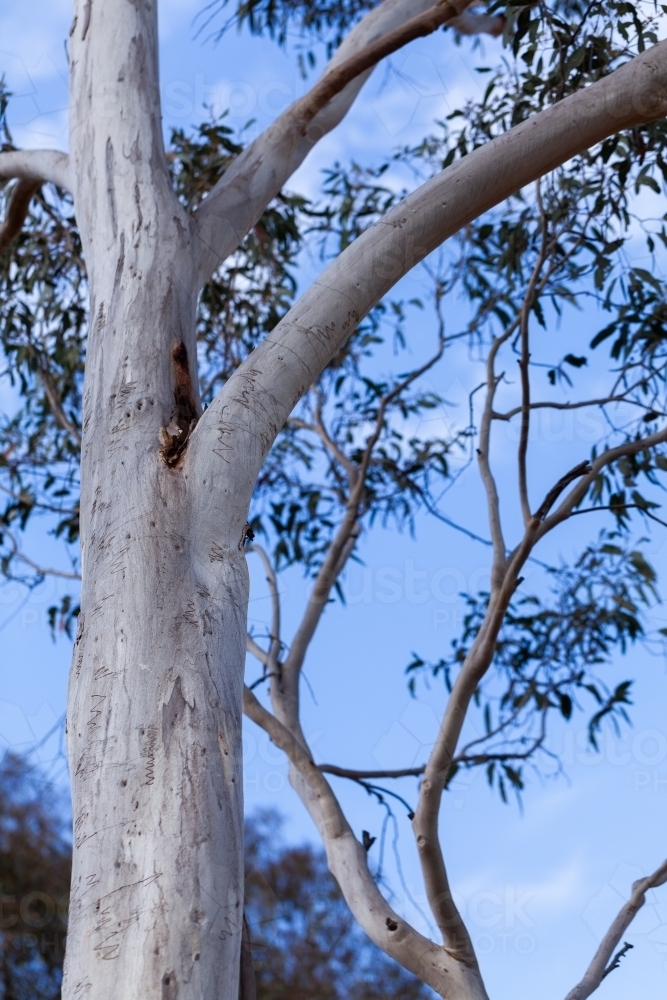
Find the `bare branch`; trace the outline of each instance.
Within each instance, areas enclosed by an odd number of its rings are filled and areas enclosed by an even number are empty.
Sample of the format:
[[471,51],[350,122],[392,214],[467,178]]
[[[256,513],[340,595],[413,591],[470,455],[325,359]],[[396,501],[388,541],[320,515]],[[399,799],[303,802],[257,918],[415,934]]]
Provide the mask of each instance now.
[[246,636],[246,650],[254,656],[266,667],[268,667],[269,654],[259,646],[259,645],[249,633]]
[[505,568],[506,550],[500,514],[499,500],[496,482],[491,469],[489,457],[493,402],[498,382],[494,369],[494,361],[500,344],[506,340],[509,335],[508,331],[494,342],[487,361],[487,383],[485,404],[481,421],[479,444],[477,452],[481,478],[486,492],[489,517],[489,524],[494,553],[492,573],[492,588],[496,588]]
[[642,505],[635,503],[625,503],[621,504],[615,504],[594,506],[587,508],[579,508],[573,511],[571,516],[602,511],[610,511],[618,513],[620,510],[637,509],[645,516],[664,527],[667,527],[667,522],[656,515],[649,509]]
[[77,445],[81,447],[81,432],[65,413],[51,373],[44,365],[36,350],[30,345],[32,354],[36,361],[39,375],[43,385],[51,409],[58,423],[72,438]]
[[313,146],[345,116],[369,73],[378,62],[415,39],[429,34],[448,22],[454,21],[458,30],[466,33],[473,28],[497,34],[503,31],[504,19],[462,17],[471,0],[439,0],[435,4],[421,0],[383,3],[369,13],[345,40],[320,79],[306,95],[291,106],[235,160],[196,212],[201,240],[200,259],[201,284],[205,283],[220,262],[232,253]]
[[[266,578],[271,597],[272,607],[272,621],[270,638],[271,642],[269,651],[264,662],[271,674],[277,674],[279,667],[279,658],[281,647],[281,609],[279,589],[274,568],[266,551],[257,542],[246,547],[246,552],[253,552],[259,555],[266,573]],[[250,651],[257,655],[253,649]]]
[[[317,576],[304,616],[292,643],[289,655],[283,666],[280,691],[275,691],[275,701],[276,711],[286,723],[298,731],[299,697],[299,677],[308,648],[336,582],[354,548],[360,532],[359,519],[364,500],[366,478],[374,450],[384,427],[388,408],[411,384],[431,368],[442,356],[446,342],[440,330],[438,349],[424,364],[410,373],[381,398],[376,415],[374,429],[367,441],[359,465],[355,466],[347,460],[346,465],[352,466],[349,472],[351,489],[344,517]],[[317,416],[319,433],[331,442],[330,447],[338,449],[325,430],[320,407]]]
[[[594,399],[590,399],[572,403],[553,402],[549,401],[531,402],[528,408],[533,410],[546,408],[560,410],[572,410],[595,406],[602,406],[618,402],[625,402],[631,405],[636,405],[648,410],[650,408],[644,404],[627,399],[627,393]],[[503,413],[494,411],[492,419],[500,421],[508,421],[523,412],[523,406],[518,406]],[[667,416],[667,414],[657,414],[661,416]],[[632,391],[633,386],[628,391]]]
[[454,763],[456,748],[471,700],[477,687],[493,661],[497,638],[516,584],[517,574],[529,556],[536,539],[536,523],[531,521],[520,544],[508,558],[502,577],[492,594],[485,617],[454,684],[437,738],[425,769],[413,826],[429,904],[450,952],[461,961],[472,963],[477,962],[468,932],[453,899],[438,833],[438,820],[442,794]]
[[480,975],[476,970],[452,960],[445,950],[421,935],[393,910],[381,894],[368,867],[367,851],[354,835],[328,782],[312,760],[304,742],[298,739],[268,711],[246,686],[243,697],[243,712],[267,732],[273,743],[285,752],[291,763],[290,779],[319,829],[326,851],[329,868],[336,879],[353,914],[367,934],[379,947],[443,996],[459,997],[468,1000],[488,1000]]
[[521,353],[519,364],[521,376],[522,401],[521,406],[521,425],[518,455],[519,496],[525,526],[530,522],[531,516],[528,492],[526,464],[530,424],[530,381],[529,366],[530,360],[529,337],[529,326],[530,314],[534,304],[536,287],[548,252],[547,231],[547,222],[541,195],[541,184],[539,179],[536,184],[536,195],[541,221],[541,241],[540,250],[530,278],[520,313]]
[[39,184],[50,182],[68,191],[72,191],[72,181],[69,165],[69,158],[67,154],[53,150],[8,150],[0,153],[0,180],[18,179],[35,182]]
[[321,405],[318,405],[316,413],[316,423],[309,423],[299,418],[289,417],[289,424],[294,427],[310,431],[319,437],[329,452],[343,467],[347,473],[350,489],[355,486],[358,476],[358,468],[348,457],[334,440],[330,436],[322,418]]
[[413,776],[417,777],[424,773],[425,765],[402,769],[394,770],[357,770],[339,767],[335,765],[323,764],[317,766],[322,773],[327,773],[336,776],[353,780],[374,779],[396,779]]
[[641,451],[647,450],[667,441],[667,428],[651,435],[608,449],[590,463],[590,470],[570,492],[554,513],[543,521],[539,529],[538,537],[541,537],[572,514],[575,508],[584,497],[600,471],[621,457],[634,455]]
[[534,516],[536,520],[543,521],[551,508],[565,488],[572,482],[591,472],[591,465],[587,459],[561,477],[558,481],[547,494]]
[[603,979],[616,967],[623,951],[623,948],[609,965],[615,949],[639,910],[643,907],[647,891],[667,883],[667,860],[651,875],[633,883],[631,897],[622,907],[600,945],[583,978],[577,986],[567,994],[566,1000],[584,1000],[596,991]]
[[460,16],[470,4],[471,0],[438,0],[431,8],[416,16],[368,45],[341,64],[328,68],[322,77],[306,96],[290,109],[295,125],[303,132],[319,111],[344,89],[346,85],[382,60],[416,39],[431,34],[440,27]]
[[19,560],[28,566],[40,577],[51,576],[76,581],[81,581],[81,575],[77,573],[64,571],[48,567],[44,567],[36,563],[21,552],[15,537],[7,528],[3,526],[2,533],[5,538],[8,539],[12,550],[11,557]]
[[295,732],[300,732],[299,713],[299,680],[306,653],[329,599],[332,589],[353,549],[359,534],[358,513],[359,500],[355,497],[350,499],[344,517],[319,571],[301,622],[292,642],[289,653],[282,667],[280,685],[272,685],[272,697],[276,711]]

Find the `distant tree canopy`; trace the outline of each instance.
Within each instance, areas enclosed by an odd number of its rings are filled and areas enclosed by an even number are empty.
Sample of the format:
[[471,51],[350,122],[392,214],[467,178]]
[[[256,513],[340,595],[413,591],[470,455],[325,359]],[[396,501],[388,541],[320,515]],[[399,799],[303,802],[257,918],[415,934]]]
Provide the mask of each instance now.
[[60,997],[61,972],[64,953],[71,864],[71,848],[64,819],[65,811],[59,796],[28,762],[9,751],[0,762],[0,885],[1,899],[0,922],[0,995],[3,1000],[55,1000]]
[[[264,810],[246,821],[246,906],[257,985],[257,1000],[379,1000],[388,996],[406,1000],[427,1000],[432,991],[398,966],[371,943],[356,923],[327,867],[324,852],[308,844],[288,846],[280,838],[282,819],[276,811]],[[0,915],[1,953],[0,1000],[59,1000],[64,955],[71,860],[63,800],[27,760],[8,751],[0,762],[0,881],[2,900]]]
[[250,932],[257,988],[257,1000],[377,1000],[394,997],[404,1000],[425,1000],[433,995],[428,988],[401,968],[370,942],[352,916],[334,879],[328,871],[324,852],[309,845],[285,846],[279,838],[281,818],[275,811],[261,811],[246,822],[246,915]]

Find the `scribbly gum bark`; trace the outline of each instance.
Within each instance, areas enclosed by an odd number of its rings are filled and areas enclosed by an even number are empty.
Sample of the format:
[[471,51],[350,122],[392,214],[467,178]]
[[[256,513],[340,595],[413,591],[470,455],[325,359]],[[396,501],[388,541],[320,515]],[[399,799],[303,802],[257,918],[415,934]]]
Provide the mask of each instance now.
[[238,544],[244,525],[243,504],[218,522],[215,538],[193,525],[193,496],[185,461],[187,440],[199,413],[194,325],[196,286],[192,271],[192,227],[171,191],[162,144],[158,95],[155,3],[114,0],[78,2],[70,43],[73,105],[71,143],[78,221],[83,238],[91,288],[91,327],[88,339],[82,460],[82,609],[69,692],[68,743],[73,786],[74,871],[63,997],[70,998],[217,998],[237,1000],[242,904],[242,795],[240,737],[247,587],[245,560]]
[[[524,539],[507,559],[492,476],[486,482],[498,570],[490,616],[460,674],[424,777],[414,824],[426,891],[444,943],[425,938],[391,907],[373,878],[365,851],[305,742],[298,717],[297,676],[358,516],[356,508],[323,590],[310,606],[268,711],[243,684],[248,582],[243,545],[249,501],[260,469],[288,415],[374,305],[414,265],[483,212],[603,138],[667,114],[667,42],[658,43],[619,69],[512,127],[432,177],[353,241],[324,271],[230,378],[202,415],[197,384],[195,314],[198,293],[219,262],[233,252],[312,145],[308,122],[321,134],[341,120],[363,82],[355,77],[308,121],[301,102],[285,112],[236,159],[192,217],[180,206],[172,190],[162,141],[158,77],[156,0],[77,0],[69,47],[71,75],[71,157],[46,151],[0,152],[0,175],[34,185],[50,180],[72,190],[88,273],[91,320],[86,354],[81,471],[82,600],[69,692],[68,741],[73,790],[74,868],[63,999],[75,1000],[238,1000],[243,917],[241,707],[288,756],[293,784],[320,831],[330,867],[356,920],[376,944],[448,1000],[488,1000],[477,959],[451,895],[438,832],[438,809],[468,703],[492,659],[498,629],[521,567],[538,538],[569,517],[598,473],[612,461],[667,442],[667,428],[599,455],[549,516],[528,518]],[[432,6],[429,0],[383,0],[351,31],[337,58],[343,61]],[[607,962],[633,912],[627,910],[612,929],[576,996],[587,996],[600,984]],[[636,890],[635,910],[647,887],[667,879],[662,867]]]

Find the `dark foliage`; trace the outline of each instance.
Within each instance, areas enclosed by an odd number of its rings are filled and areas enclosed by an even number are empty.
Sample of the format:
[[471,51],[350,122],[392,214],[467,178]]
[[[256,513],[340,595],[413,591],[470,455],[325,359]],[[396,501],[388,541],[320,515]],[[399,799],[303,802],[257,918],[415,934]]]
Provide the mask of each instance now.
[[399,997],[403,1000],[426,1000],[433,995],[430,990],[403,970],[370,942],[351,915],[335,882],[328,870],[323,852],[308,845],[289,847],[280,842],[280,816],[271,810],[255,814],[246,824],[246,915],[249,925],[256,979],[258,1000],[384,1000],[388,997]]
[[25,760],[7,752],[0,763],[0,881],[2,896],[0,928],[0,997],[4,1000],[58,1000],[64,954],[71,861],[71,849],[63,820],[63,804],[59,797]]

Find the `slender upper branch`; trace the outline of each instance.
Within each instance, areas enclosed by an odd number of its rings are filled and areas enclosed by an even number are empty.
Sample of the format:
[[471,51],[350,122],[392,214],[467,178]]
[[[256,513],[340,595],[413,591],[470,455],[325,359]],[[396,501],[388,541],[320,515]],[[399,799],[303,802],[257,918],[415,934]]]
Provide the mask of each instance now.
[[611,971],[610,960],[623,935],[644,903],[647,891],[667,883],[667,860],[652,874],[633,883],[631,897],[622,907],[602,941],[582,980],[567,995],[566,1000],[584,1000],[597,990],[606,974]]
[[[572,472],[577,473],[576,478],[581,477],[578,483],[568,494],[551,516],[545,518],[539,529],[540,538],[558,524],[569,517],[577,505],[584,497],[600,471],[621,457],[630,456],[667,442],[667,428],[664,429],[646,437],[627,442],[612,448],[608,449],[590,463],[584,463]],[[586,474],[580,475],[586,466]]]
[[197,212],[200,240],[200,269],[202,285],[214,270],[237,246],[315,144],[341,121],[353,103],[368,74],[379,61],[417,38],[431,33],[449,21],[454,21],[459,30],[470,31],[473,27],[496,34],[502,31],[502,19],[462,17],[472,0],[396,0],[385,0],[366,16],[347,37],[317,83],[306,95],[291,106],[236,159],[202,204]]
[[521,351],[520,362],[522,400],[521,405],[521,425],[518,452],[518,464],[519,494],[524,523],[528,524],[531,518],[527,478],[527,458],[530,424],[530,376],[529,365],[530,361],[529,330],[530,316],[535,300],[535,292],[548,251],[548,239],[547,222],[541,195],[541,186],[539,178],[536,185],[536,194],[541,223],[541,234],[540,249],[527,288],[520,314]]
[[260,558],[265,571],[271,597],[272,611],[272,619],[269,651],[264,662],[271,674],[275,673],[278,669],[281,644],[281,609],[280,594],[275,571],[267,552],[259,544],[255,543],[247,547],[246,552],[255,552]]
[[[588,399],[576,402],[562,402],[548,401],[530,402],[529,406],[530,410],[542,409],[571,410],[589,407],[606,405],[619,402],[624,402],[630,405],[636,405],[648,410],[652,408],[645,404],[638,401],[628,400],[625,394],[611,395],[594,399]],[[514,417],[522,413],[524,406],[518,406],[504,412],[493,411],[493,419],[500,421],[509,421]]]
[[[304,615],[291,646],[290,653],[283,666],[280,689],[272,688],[276,710],[280,716],[294,731],[298,731],[299,677],[309,645],[314,635],[334,586],[353,550],[360,531],[359,518],[364,502],[367,476],[374,450],[384,428],[388,408],[407,388],[436,364],[444,352],[445,342],[441,325],[437,350],[424,364],[411,372],[382,397],[377,410],[374,427],[365,445],[360,462],[356,465],[346,459],[344,466],[348,471],[350,490],[343,519],[318,574]],[[316,417],[318,431],[329,448],[343,457],[342,451],[333,441],[325,428],[320,405]]]
[[10,544],[12,557],[17,559],[29,567],[40,577],[52,576],[58,578],[76,581],[80,581],[81,577],[79,573],[65,571],[40,565],[25,555],[20,549],[17,541],[13,534],[5,527],[3,527],[3,536]]
[[487,377],[485,402],[481,420],[478,454],[478,463],[483,484],[486,492],[489,517],[489,523],[494,555],[492,573],[492,588],[496,588],[504,570],[506,550],[501,520],[499,498],[495,478],[491,469],[489,452],[494,398],[498,382],[494,367],[494,362],[499,345],[507,339],[510,332],[506,331],[504,335],[495,340],[487,360]]

